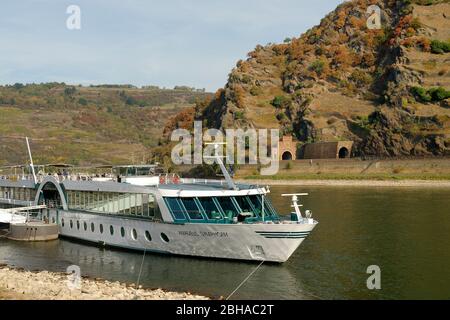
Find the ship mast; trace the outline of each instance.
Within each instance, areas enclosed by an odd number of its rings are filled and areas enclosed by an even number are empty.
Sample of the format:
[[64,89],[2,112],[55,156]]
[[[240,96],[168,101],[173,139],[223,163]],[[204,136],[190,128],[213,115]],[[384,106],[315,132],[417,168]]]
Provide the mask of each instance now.
[[227,183],[230,190],[238,190],[238,188],[231,177],[224,164],[222,160],[221,155],[220,157],[217,151],[218,151],[219,145],[224,145],[227,143],[220,143],[214,142],[216,143],[205,143],[208,145],[213,145],[214,147],[214,156],[210,157],[204,157],[206,158],[210,158],[215,159],[218,164]]
[[37,178],[35,172],[34,163],[33,165],[33,160],[30,147],[29,141],[28,137],[26,137],[26,141],[28,152],[28,153],[30,160],[30,166],[32,171],[34,183],[36,184],[37,182]]

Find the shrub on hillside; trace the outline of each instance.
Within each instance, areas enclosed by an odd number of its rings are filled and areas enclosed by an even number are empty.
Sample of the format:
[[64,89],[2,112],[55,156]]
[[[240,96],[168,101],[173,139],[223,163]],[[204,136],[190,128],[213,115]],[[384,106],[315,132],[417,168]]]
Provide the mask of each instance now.
[[357,69],[353,71],[350,77],[351,80],[359,87],[363,87],[371,84],[373,80],[371,76],[368,73]]
[[426,89],[422,87],[412,87],[411,91],[415,97],[419,99],[422,102],[439,102],[444,100],[448,98],[450,98],[450,91],[446,90],[445,88],[441,87]]
[[428,90],[429,93],[432,98],[433,101],[440,101],[450,98],[450,91],[448,91],[444,88],[442,87],[438,87],[436,88],[432,88]]
[[283,112],[281,112],[276,115],[277,120],[281,122],[287,120],[287,117],[285,113]]
[[69,96],[75,94],[76,92],[76,88],[72,86],[70,87],[68,87],[64,89],[64,94]]
[[432,99],[428,92],[425,88],[421,87],[413,87],[411,90],[411,91],[416,98],[423,102],[431,102]]
[[316,72],[316,74],[320,76],[323,72],[325,68],[325,62],[321,60],[316,60],[310,65],[309,69]]
[[137,99],[136,99],[133,97],[130,96],[125,99],[125,103],[128,105],[134,105],[138,103]]
[[253,86],[250,90],[250,94],[254,96],[257,96],[261,94],[262,93],[262,89],[258,86]]
[[272,100],[271,104],[275,107],[278,108],[285,108],[289,107],[291,103],[291,99],[289,97],[283,96],[277,96]]
[[441,54],[445,53],[450,52],[450,41],[444,42],[445,41],[434,40],[432,41],[431,42],[431,52],[437,54]]
[[89,103],[88,102],[85,98],[80,98],[78,101],[79,104],[85,106]]
[[236,111],[234,114],[234,119],[237,120],[243,120],[245,118],[244,113],[243,111]]

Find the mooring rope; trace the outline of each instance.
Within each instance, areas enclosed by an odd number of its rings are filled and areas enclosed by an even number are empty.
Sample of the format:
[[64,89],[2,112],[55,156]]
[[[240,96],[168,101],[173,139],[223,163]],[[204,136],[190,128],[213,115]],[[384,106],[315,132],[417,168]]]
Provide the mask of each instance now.
[[[144,252],[139,272],[136,286],[135,291],[135,293],[136,293],[139,288],[139,285],[142,272],[143,268],[143,266],[146,254],[146,248],[144,248]],[[138,296],[139,295],[135,294],[135,299],[139,298],[138,297]]]
[[239,285],[226,299],[227,300],[229,300],[250,278],[262,265],[265,261],[263,260],[241,283]]

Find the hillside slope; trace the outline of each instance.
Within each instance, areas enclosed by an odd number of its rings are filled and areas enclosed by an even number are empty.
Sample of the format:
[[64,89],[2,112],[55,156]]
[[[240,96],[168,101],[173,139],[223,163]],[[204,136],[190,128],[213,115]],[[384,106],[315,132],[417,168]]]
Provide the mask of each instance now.
[[[450,71],[448,67],[450,59],[450,1],[422,1],[432,5],[421,6],[418,1],[366,0],[352,0],[344,3],[324,18],[319,24],[298,38],[286,39],[285,43],[260,46],[248,54],[248,60],[238,62],[236,67],[231,72],[225,88],[218,91],[215,98],[198,112],[198,118],[207,119],[208,126],[218,128],[280,128],[283,134],[293,134],[302,142],[333,141],[346,139],[355,141],[356,155],[397,156],[406,155],[448,155],[450,144]],[[378,30],[368,30],[366,23],[368,17],[367,8],[375,3],[382,9],[382,28]]]
[[80,165],[109,163],[120,164],[147,161],[150,156],[150,148],[157,146],[162,135],[162,128],[167,120],[181,110],[190,107],[199,99],[203,99],[210,94],[182,87],[175,90],[154,88],[140,89],[130,86],[75,87],[57,83],[47,83],[49,84],[4,86],[0,88],[0,165],[23,164],[27,159],[25,141],[19,137],[29,136],[36,163],[62,162]]

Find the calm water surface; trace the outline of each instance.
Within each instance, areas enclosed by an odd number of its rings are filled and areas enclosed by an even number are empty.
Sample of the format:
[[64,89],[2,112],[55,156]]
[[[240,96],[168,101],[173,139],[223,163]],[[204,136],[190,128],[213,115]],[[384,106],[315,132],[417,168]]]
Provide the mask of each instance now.
[[[290,212],[290,202],[280,197],[280,193],[309,192],[310,196],[305,199],[305,208],[311,209],[319,225],[288,262],[282,265],[264,264],[232,298],[247,299],[450,299],[450,189],[308,187],[284,186],[271,188],[273,204],[281,212]],[[81,267],[83,275],[127,282],[136,283],[144,255],[137,253],[102,249],[64,240],[45,243],[24,243],[0,240],[0,262],[33,270],[65,271],[68,266],[75,264]],[[153,288],[161,287],[169,290],[188,291],[211,296],[228,296],[257,265],[248,263],[185,258],[147,254],[144,260],[140,283],[146,287]],[[371,265],[378,265],[381,269],[381,290],[371,291],[366,288],[367,268]]]

